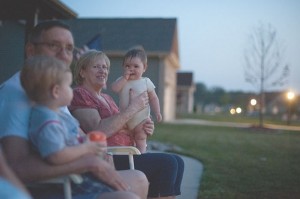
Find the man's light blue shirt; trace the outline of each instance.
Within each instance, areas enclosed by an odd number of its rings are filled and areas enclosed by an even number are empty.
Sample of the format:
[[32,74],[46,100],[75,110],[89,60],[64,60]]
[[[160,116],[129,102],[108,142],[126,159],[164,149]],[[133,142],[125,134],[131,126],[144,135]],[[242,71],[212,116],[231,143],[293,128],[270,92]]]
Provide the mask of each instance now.
[[1,177],[0,178],[0,188],[1,186],[0,193],[0,198],[3,199],[31,199],[31,197],[23,192],[18,188],[14,185],[5,179]]
[[[21,85],[20,78],[20,72],[18,72],[6,81],[0,85],[0,138],[8,136],[16,136],[21,137],[28,140],[29,121],[32,105],[24,90]],[[66,107],[62,107],[61,111],[71,114]]]
[[29,115],[30,117],[31,106],[30,102],[26,94],[21,85],[20,80],[20,72],[18,72],[5,82],[0,85],[0,138],[7,136],[18,136],[23,138],[28,139]]

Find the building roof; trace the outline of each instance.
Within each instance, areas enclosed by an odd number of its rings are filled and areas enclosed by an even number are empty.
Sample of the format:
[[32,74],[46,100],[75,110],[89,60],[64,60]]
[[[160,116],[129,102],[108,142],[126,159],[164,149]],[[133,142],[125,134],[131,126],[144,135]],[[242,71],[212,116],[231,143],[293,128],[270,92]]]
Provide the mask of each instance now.
[[70,25],[74,35],[76,46],[81,47],[87,44],[93,39],[97,42],[96,46],[98,46],[108,54],[114,54],[123,53],[133,46],[138,45],[142,45],[150,56],[151,53],[160,54],[169,54],[172,49],[178,57],[176,18],[170,18],[167,19],[163,18],[112,18],[100,19],[94,18],[92,19],[85,19],[65,20],[66,23]]
[[191,72],[178,72],[177,75],[177,86],[192,86],[193,84],[193,73]]
[[35,23],[40,20],[61,19],[67,19],[76,18],[78,15],[64,4],[58,0],[1,0],[0,7],[0,45],[0,61],[1,59],[0,68],[0,83],[5,80],[21,68],[24,58],[24,46],[29,31],[34,27]]
[[77,17],[76,13],[70,9],[64,4],[58,0],[1,0],[0,13],[0,20],[29,20],[33,19],[35,13],[38,12],[39,18],[39,20],[52,19],[54,18],[59,19],[68,19]]

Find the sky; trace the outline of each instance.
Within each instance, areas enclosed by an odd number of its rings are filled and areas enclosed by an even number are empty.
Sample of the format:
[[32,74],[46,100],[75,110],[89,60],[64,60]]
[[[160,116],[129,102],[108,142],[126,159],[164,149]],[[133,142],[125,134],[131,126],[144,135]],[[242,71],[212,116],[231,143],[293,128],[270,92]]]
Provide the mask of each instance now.
[[204,83],[208,89],[216,87],[220,87],[228,91],[258,92],[258,89],[245,81],[244,70],[244,51],[249,44],[248,38],[250,33],[261,23],[266,24],[270,24],[277,30],[277,38],[283,51],[283,64],[288,64],[290,68],[290,73],[287,84],[282,87],[267,87],[266,90],[278,90],[289,89],[300,94],[300,0],[60,0],[70,8],[77,13],[79,18],[172,18],[176,18],[178,33],[180,67],[179,72],[193,72],[194,82]]

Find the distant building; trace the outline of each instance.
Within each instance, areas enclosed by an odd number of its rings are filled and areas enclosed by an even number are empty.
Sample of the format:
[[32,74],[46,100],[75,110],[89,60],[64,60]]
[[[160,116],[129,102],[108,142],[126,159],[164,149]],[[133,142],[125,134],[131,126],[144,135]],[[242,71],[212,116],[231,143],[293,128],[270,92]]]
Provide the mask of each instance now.
[[191,72],[178,72],[177,75],[177,93],[176,112],[179,113],[192,113],[193,111],[194,103],[194,99],[195,85],[193,81],[193,73]]

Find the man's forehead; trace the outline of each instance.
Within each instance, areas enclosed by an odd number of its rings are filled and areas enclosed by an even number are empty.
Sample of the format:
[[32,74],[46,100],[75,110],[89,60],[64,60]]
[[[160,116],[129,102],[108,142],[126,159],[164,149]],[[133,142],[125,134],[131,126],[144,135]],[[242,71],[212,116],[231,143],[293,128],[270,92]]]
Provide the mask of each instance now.
[[72,33],[68,30],[64,28],[60,27],[53,27],[47,30],[44,30],[41,35],[41,38],[49,40],[53,40],[71,42],[73,43],[74,41]]

